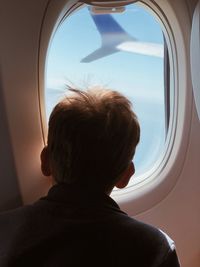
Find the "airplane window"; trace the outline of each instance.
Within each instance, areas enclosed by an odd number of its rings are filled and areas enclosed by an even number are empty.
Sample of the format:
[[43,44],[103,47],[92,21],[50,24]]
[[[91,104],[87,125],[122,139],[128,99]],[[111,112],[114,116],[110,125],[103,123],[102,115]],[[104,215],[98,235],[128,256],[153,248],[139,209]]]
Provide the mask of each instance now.
[[199,36],[200,36],[199,30],[200,20],[200,1],[198,1],[197,5],[196,5],[194,14],[193,15],[192,29],[191,36],[190,50],[191,60],[191,73],[192,77],[193,89],[194,96],[197,112],[200,121],[200,79],[199,75],[200,59],[199,61],[200,55],[200,48],[199,50],[200,44],[200,40]]
[[136,155],[134,160],[136,171],[132,184],[136,184],[142,181],[148,177],[148,173],[154,168],[164,151],[167,133],[166,122],[169,118],[169,103],[166,91],[166,69],[166,46],[160,22],[156,18],[153,13],[142,4],[132,4],[127,6],[123,12],[98,14],[94,12],[91,7],[85,5],[64,19],[55,32],[50,43],[46,64],[45,91],[46,115],[48,120],[51,110],[66,91],[66,85],[73,85],[82,88],[99,85],[114,89],[119,91],[125,95],[132,101],[133,107],[138,116],[141,127],[141,141],[137,148]]

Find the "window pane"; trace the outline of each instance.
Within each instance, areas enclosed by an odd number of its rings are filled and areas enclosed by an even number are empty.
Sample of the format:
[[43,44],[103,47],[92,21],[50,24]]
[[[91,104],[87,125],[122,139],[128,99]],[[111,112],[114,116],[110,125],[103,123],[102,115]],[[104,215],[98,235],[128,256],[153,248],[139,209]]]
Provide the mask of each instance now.
[[150,170],[163,151],[166,137],[165,124],[164,62],[164,40],[162,31],[160,25],[152,13],[150,13],[143,5],[133,4],[126,7],[125,13],[105,14],[98,15],[91,12],[90,8],[86,6],[80,9],[64,20],[57,30],[50,44],[46,66],[46,91],[45,89],[47,119],[53,107],[65,92],[66,84],[73,85],[80,88],[85,88],[89,86],[98,85],[105,86],[119,91],[129,98],[133,104],[133,108],[138,116],[141,127],[141,140],[138,146],[134,160],[136,171],[134,182],[138,182],[142,179],[144,173]]

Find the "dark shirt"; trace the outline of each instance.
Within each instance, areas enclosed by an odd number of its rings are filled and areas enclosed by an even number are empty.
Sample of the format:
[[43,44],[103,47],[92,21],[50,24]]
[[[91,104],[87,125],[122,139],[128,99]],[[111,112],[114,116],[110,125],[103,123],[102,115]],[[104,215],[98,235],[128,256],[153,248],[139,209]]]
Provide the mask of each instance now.
[[11,266],[54,266],[58,267],[67,266],[122,266],[145,267],[178,267],[179,265],[173,242],[169,241],[165,234],[153,227],[131,218],[121,210],[114,200],[105,194],[98,192],[91,191],[85,188],[60,184],[51,188],[47,196],[41,199],[34,204],[25,206],[12,211],[5,212],[0,215],[0,267]]

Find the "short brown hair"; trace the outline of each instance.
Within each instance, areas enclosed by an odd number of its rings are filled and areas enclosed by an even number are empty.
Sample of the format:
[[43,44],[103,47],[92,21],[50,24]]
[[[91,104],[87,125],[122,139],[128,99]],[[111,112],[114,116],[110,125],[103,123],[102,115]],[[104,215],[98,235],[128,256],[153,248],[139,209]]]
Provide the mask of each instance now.
[[50,155],[52,170],[52,174],[57,183],[72,183],[76,182],[85,183],[98,186],[105,189],[113,185],[119,176],[129,165],[134,155],[136,146],[138,144],[140,136],[140,127],[136,115],[131,109],[131,104],[129,100],[118,92],[110,90],[98,88],[94,88],[86,91],[71,89],[73,94],[64,98],[61,102],[56,105],[51,114],[49,122],[48,143],[48,147]]

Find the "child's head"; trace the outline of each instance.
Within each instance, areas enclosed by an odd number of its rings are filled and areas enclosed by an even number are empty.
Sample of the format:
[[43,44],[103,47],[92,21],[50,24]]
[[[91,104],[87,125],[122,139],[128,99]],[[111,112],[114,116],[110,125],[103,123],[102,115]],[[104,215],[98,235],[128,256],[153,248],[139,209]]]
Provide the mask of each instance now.
[[77,183],[90,185],[108,191],[113,187],[120,176],[127,168],[130,165],[135,152],[136,145],[138,144],[140,136],[140,127],[136,115],[131,109],[131,104],[129,100],[118,92],[104,89],[95,88],[86,92],[78,90],[71,90],[74,92],[69,96],[65,97],[61,102],[56,105],[51,114],[49,122],[48,141],[47,147],[49,164],[49,170],[48,174],[51,174],[57,183]]

